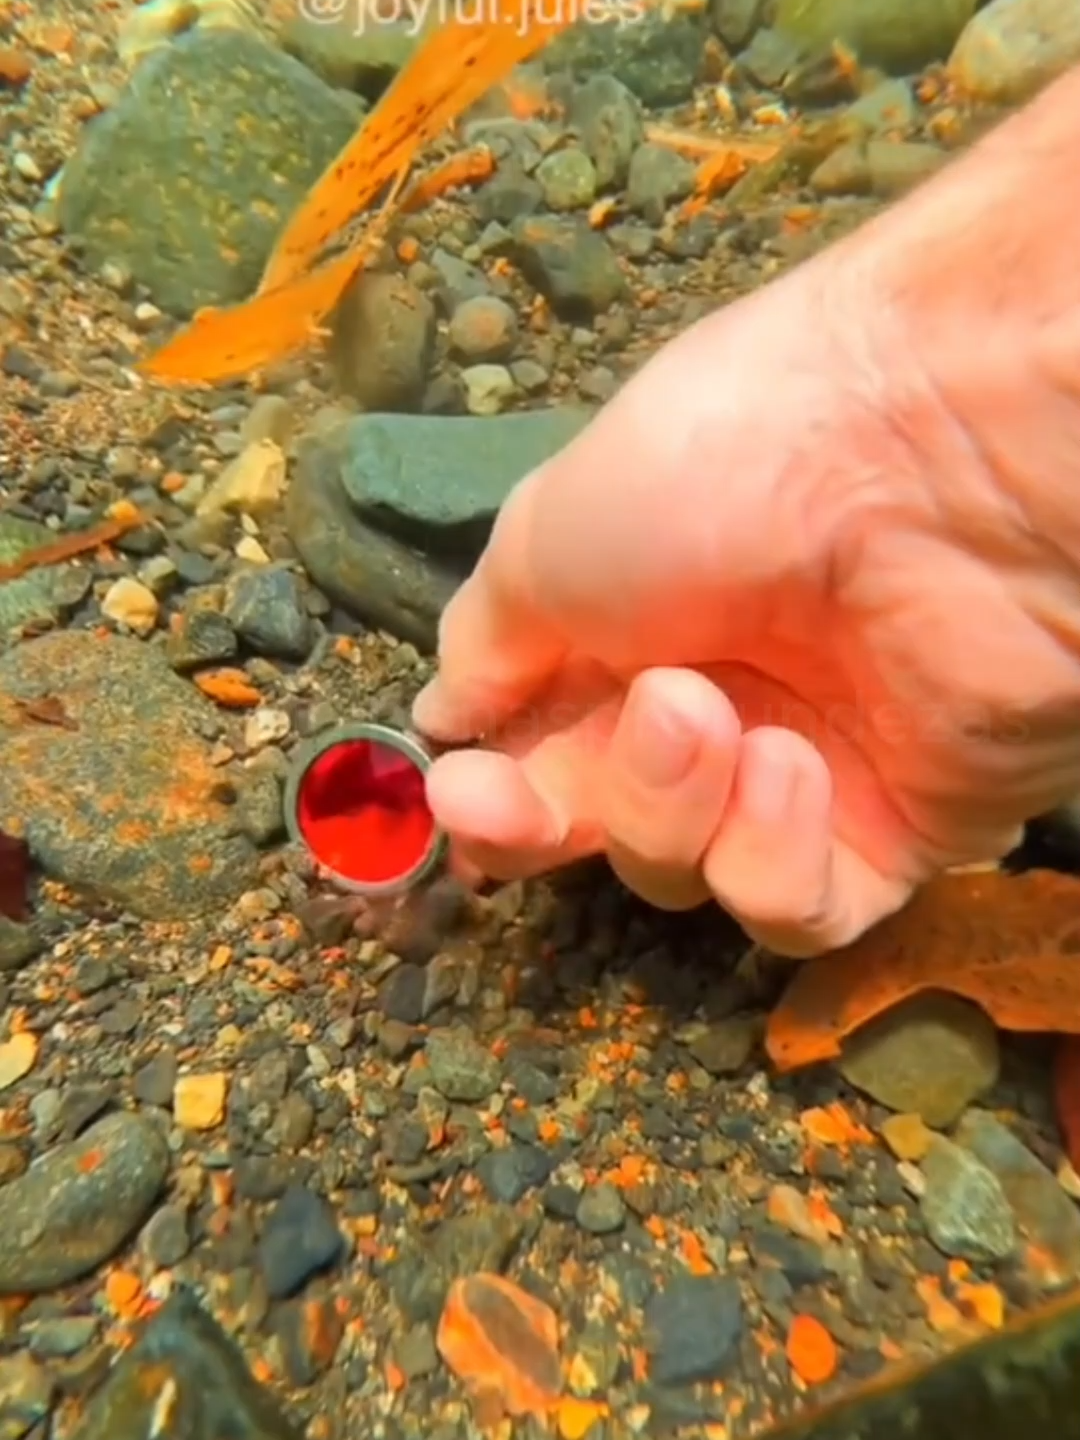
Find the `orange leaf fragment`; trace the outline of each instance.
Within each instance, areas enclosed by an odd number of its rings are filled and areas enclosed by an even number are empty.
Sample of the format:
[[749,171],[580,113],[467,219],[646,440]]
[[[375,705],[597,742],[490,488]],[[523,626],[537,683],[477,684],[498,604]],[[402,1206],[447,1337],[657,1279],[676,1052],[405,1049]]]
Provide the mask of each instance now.
[[392,1360],[387,1360],[385,1368],[385,1375],[388,1388],[395,1394],[404,1389],[407,1383],[406,1373]]
[[959,1309],[942,1291],[940,1280],[935,1276],[922,1276],[917,1279],[915,1286],[916,1292],[925,1305],[928,1323],[936,1333],[947,1334],[964,1328],[964,1319]]
[[142,1285],[138,1276],[130,1272],[116,1269],[107,1276],[105,1287],[105,1298],[112,1312],[122,1318],[133,1318],[138,1312],[142,1296]]
[[559,1402],[557,1414],[558,1432],[562,1440],[582,1440],[597,1422],[606,1417],[610,1408],[602,1402],[593,1401],[567,1396]]
[[832,1336],[821,1322],[809,1314],[798,1314],[793,1318],[786,1341],[785,1350],[788,1360],[796,1374],[807,1384],[814,1385],[825,1383],[835,1375],[838,1364],[837,1346]]
[[438,1328],[437,1345],[442,1358],[478,1402],[497,1400],[503,1413],[509,1416],[541,1415],[559,1404],[562,1386],[557,1317],[549,1307],[500,1275],[481,1272],[458,1280],[451,1286]]
[[423,208],[449,191],[477,184],[489,178],[497,166],[492,152],[487,146],[478,146],[453,156],[414,182],[405,193],[401,203],[401,213],[412,213]]
[[705,1252],[704,1247],[699,1237],[691,1231],[683,1230],[680,1235],[680,1246],[684,1260],[691,1274],[700,1276],[714,1273],[714,1267]]
[[69,730],[77,730],[78,726],[67,713],[62,700],[55,695],[46,695],[22,701],[16,696],[15,705],[22,718],[29,722],[53,726]]
[[998,1330],[1003,1327],[1005,1320],[1005,1303],[1003,1294],[997,1286],[991,1283],[975,1283],[964,1281],[955,1286],[956,1297],[962,1307],[968,1310],[981,1325],[990,1330]]
[[194,676],[194,684],[207,697],[224,708],[239,709],[257,707],[262,701],[262,695],[250,682],[242,670],[227,667],[201,673]]
[[801,1113],[800,1121],[810,1138],[821,1145],[843,1150],[854,1144],[870,1144],[874,1140],[871,1132],[856,1122],[840,1102],[834,1102],[826,1106],[809,1109]]
[[24,552],[13,562],[0,566],[0,582],[15,579],[34,569],[58,564],[93,550],[119,537],[142,522],[144,518],[133,506],[128,511],[89,529],[71,534]]
[[525,121],[543,118],[556,118],[562,114],[562,108],[551,98],[545,81],[519,74],[509,81],[505,81],[500,88],[510,114],[514,119]]
[[[1066,1154],[1074,1170],[1080,1171],[1080,1039],[1066,1038],[1060,1041],[1056,1054],[1054,1082],[1056,1110],[1064,1141]],[[1080,958],[1073,963],[1080,964]]]
[[766,1051],[779,1070],[788,1071],[839,1056],[844,1038],[910,996],[929,990],[951,991],[976,1003],[1005,1031],[1080,1033],[1080,879],[1048,871],[1031,871],[1015,877],[996,871],[945,874],[928,883],[902,911],[882,922],[853,944],[802,965],[768,1020]]

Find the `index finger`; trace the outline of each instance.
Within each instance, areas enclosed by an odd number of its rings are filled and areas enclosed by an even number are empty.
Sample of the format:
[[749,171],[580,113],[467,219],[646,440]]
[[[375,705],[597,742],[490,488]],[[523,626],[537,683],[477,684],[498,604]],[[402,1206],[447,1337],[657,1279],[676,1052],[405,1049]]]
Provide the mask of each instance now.
[[530,588],[527,533],[531,492],[542,472],[534,472],[512,493],[497,520],[489,544],[475,570],[449,602],[439,622],[438,673],[414,701],[413,721],[422,732],[443,743],[463,743],[497,731],[554,676],[567,653],[567,642]]

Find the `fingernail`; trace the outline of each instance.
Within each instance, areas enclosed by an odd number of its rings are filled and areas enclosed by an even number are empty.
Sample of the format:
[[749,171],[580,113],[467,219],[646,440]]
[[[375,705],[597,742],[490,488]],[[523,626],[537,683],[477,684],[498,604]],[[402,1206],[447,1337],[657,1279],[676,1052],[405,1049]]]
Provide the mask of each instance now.
[[763,826],[775,827],[787,819],[791,813],[798,777],[796,767],[786,758],[778,759],[773,763],[761,763],[751,767],[744,783],[743,802],[750,817]]
[[429,714],[437,707],[439,686],[438,681],[433,679],[426,683],[415,697],[413,702],[412,713],[415,722],[422,725],[424,714]]
[[655,702],[632,698],[629,703],[630,712],[627,716],[627,764],[633,775],[648,787],[658,789],[669,788],[679,784],[688,776],[700,755],[701,741],[699,734],[680,714]]

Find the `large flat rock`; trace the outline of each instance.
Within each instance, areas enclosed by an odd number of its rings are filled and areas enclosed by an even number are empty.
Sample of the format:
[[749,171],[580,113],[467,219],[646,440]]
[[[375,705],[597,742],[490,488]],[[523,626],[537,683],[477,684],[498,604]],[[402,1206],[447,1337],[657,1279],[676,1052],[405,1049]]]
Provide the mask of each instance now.
[[[18,645],[0,657],[0,830],[25,836],[36,861],[53,876],[150,918],[168,919],[207,911],[230,901],[255,883],[255,852],[249,841],[233,832],[233,811],[216,796],[221,774],[210,762],[210,747],[198,728],[214,716],[213,708],[190,684],[173,673],[161,653],[131,639],[73,631],[51,633]],[[59,701],[67,724],[43,723],[24,702]]]

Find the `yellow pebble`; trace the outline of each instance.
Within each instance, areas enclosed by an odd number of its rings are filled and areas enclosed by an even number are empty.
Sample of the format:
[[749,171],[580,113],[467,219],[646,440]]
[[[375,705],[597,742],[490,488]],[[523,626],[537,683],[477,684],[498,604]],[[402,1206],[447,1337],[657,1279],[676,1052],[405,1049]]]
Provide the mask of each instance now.
[[176,1121],[184,1129],[203,1131],[213,1129],[224,1120],[227,1083],[227,1077],[223,1072],[183,1075],[175,1084],[173,1098],[173,1108]]
[[881,1136],[897,1159],[916,1163],[922,1160],[928,1151],[932,1138],[932,1132],[918,1114],[898,1114],[889,1117],[881,1126]]

